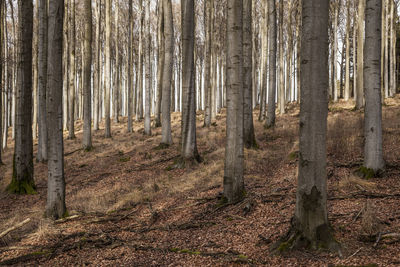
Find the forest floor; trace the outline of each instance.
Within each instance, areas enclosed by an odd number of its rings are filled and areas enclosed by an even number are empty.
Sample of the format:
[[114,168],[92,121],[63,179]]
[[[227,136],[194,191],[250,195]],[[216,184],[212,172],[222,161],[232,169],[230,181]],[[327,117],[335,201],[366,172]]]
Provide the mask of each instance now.
[[[216,123],[208,129],[202,127],[202,114],[198,113],[198,148],[204,162],[184,169],[174,168],[174,161],[179,157],[180,113],[172,114],[174,146],[160,150],[161,128],[153,129],[153,136],[143,136],[143,122],[134,122],[134,133],[126,133],[126,117],[119,124],[112,123],[112,139],[105,139],[103,128],[93,133],[94,150],[85,153],[81,148],[82,126],[78,121],[76,140],[65,140],[66,203],[71,218],[54,222],[43,218],[46,197],[47,169],[45,164],[35,162],[35,178],[38,194],[25,196],[6,194],[4,190],[11,178],[13,143],[9,142],[3,157],[5,164],[0,170],[0,232],[28,218],[31,221],[0,239],[0,265],[18,265],[69,266],[85,265],[108,266],[235,266],[239,265],[270,266],[366,266],[400,266],[400,96],[386,102],[383,113],[386,171],[380,178],[362,179],[354,174],[361,164],[363,156],[363,115],[361,111],[352,111],[352,103],[340,102],[330,106],[328,125],[328,201],[329,219],[335,232],[335,237],[342,245],[342,256],[323,251],[309,251],[301,250],[272,255],[270,251],[271,245],[288,231],[295,204],[297,166],[299,106],[291,104],[286,115],[278,116],[275,129],[265,129],[257,119],[258,111],[254,113],[256,137],[259,149],[245,150],[245,183],[247,194],[243,201],[235,205],[226,206],[220,201],[224,168],[225,124],[225,111],[218,115]],[[38,147],[35,140],[34,151]]]

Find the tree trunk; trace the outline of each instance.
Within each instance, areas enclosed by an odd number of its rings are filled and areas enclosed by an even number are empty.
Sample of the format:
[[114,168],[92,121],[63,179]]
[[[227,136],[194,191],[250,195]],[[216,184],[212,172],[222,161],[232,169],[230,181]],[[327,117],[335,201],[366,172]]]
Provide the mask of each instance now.
[[157,81],[156,103],[155,108],[155,127],[161,127],[161,108],[163,80],[163,71],[165,55],[164,56],[165,51],[164,36],[164,21],[163,4],[163,0],[158,0],[158,29],[157,33],[158,49],[157,54],[158,52]]
[[[38,135],[38,78],[38,37],[39,29],[38,20],[34,20],[33,24],[34,29],[33,40],[33,78],[33,94],[32,98],[33,102],[33,114],[32,131],[33,139],[37,139]],[[4,82],[6,85],[8,82],[8,71],[9,65],[8,62],[5,63]],[[39,5],[37,0],[35,5],[36,12],[36,16],[38,16]],[[8,48],[4,54],[6,61],[8,58]],[[7,35],[7,27],[5,27],[5,32]],[[7,10],[5,7],[5,13]],[[6,91],[3,91],[3,95],[4,93]],[[35,17],[35,10],[34,15]]]
[[212,13],[214,2],[214,0],[205,0],[204,16],[205,30],[205,64],[204,87],[205,109],[204,127],[210,127],[211,125],[211,68],[211,57],[212,37],[211,39],[212,33],[212,23],[213,25],[212,17]]
[[139,43],[138,65],[138,69],[139,67],[137,82],[138,80],[137,95],[137,107],[136,120],[140,120],[143,119],[143,66],[143,52],[144,24],[144,17],[143,4],[143,0],[140,0],[140,12]]
[[47,161],[48,156],[47,153],[47,146],[48,139],[47,134],[46,101],[47,79],[47,57],[48,55],[47,50],[48,40],[47,36],[48,32],[48,17],[47,19],[48,1],[46,0],[39,0],[39,31],[38,50],[39,60],[38,64],[39,84],[38,90],[39,98],[39,122],[38,126],[39,130],[39,134],[37,156],[37,161],[42,162]]
[[105,29],[105,77],[104,96],[104,100],[105,122],[105,138],[111,138],[111,132],[110,109],[110,103],[111,81],[111,24],[111,12],[112,6],[111,0],[106,0],[105,5],[105,24],[106,22]]
[[311,0],[302,2],[303,10],[302,12],[303,22],[301,53],[301,85],[300,130],[300,152],[299,169],[295,213],[291,228],[285,238],[291,248],[297,248],[303,246],[313,249],[324,248],[334,251],[340,249],[338,244],[334,241],[328,221],[326,202],[327,198],[326,182],[327,178],[326,171],[326,142],[329,80],[328,61],[328,38],[329,0]]
[[345,63],[345,81],[344,100],[348,101],[350,97],[350,29],[350,21],[351,17],[350,8],[350,1],[347,1],[346,4],[347,9],[346,24],[346,40],[345,38],[346,47],[345,58],[346,56]]
[[70,0],[70,22],[68,26],[70,28],[69,35],[70,33],[69,40],[70,54],[69,57],[70,60],[69,65],[69,97],[68,102],[69,108],[68,113],[69,111],[69,126],[68,128],[69,132],[68,139],[75,139],[74,121],[75,123],[75,100],[76,76],[75,53],[76,48],[75,39],[76,32],[75,17],[75,0]]
[[[5,37],[4,32],[3,30],[4,26],[3,22],[5,18],[4,11],[5,7],[5,3],[4,1],[0,1],[0,28],[1,26],[0,33],[0,58],[3,58],[3,48]],[[3,64],[4,63],[0,64],[0,115],[2,114],[2,92],[4,89],[4,85],[1,76],[3,69]],[[2,147],[3,149],[2,142],[2,120],[1,115],[0,118],[0,166],[3,165],[2,158]]]
[[269,6],[269,66],[269,80],[268,103],[268,107],[266,123],[266,127],[270,128],[275,126],[275,110],[276,88],[276,63],[277,41],[277,33],[276,10],[276,4],[275,0],[268,0]]
[[160,32],[162,33],[160,35],[162,42],[159,56],[163,58],[158,58],[162,63],[160,71],[162,71],[161,78],[162,76],[162,82],[159,93],[162,93],[162,97],[161,99],[162,103],[161,107],[162,117],[162,138],[161,143],[169,145],[172,144],[171,127],[171,112],[170,108],[171,96],[170,98],[171,90],[171,82],[173,74],[174,41],[174,37],[172,5],[171,0],[159,0],[162,1],[160,12],[161,10],[161,15],[160,20],[162,20]]
[[8,192],[20,194],[31,194],[35,193],[35,185],[34,180],[32,126],[32,48],[33,26],[33,6],[32,1],[18,0],[19,31],[18,44],[18,78],[16,92],[16,114],[15,147],[13,163],[13,174],[11,183],[7,188]]
[[284,28],[283,21],[283,0],[279,1],[279,92],[278,96],[279,102],[279,110],[281,115],[285,113],[285,93],[284,72],[284,55],[283,26]]
[[91,76],[92,54],[92,9],[91,0],[84,0],[84,17],[85,21],[84,28],[84,50],[82,54],[83,58],[84,56],[83,67],[82,65],[84,76],[82,79],[83,83],[83,103],[84,101],[83,116],[84,123],[83,130],[83,146],[86,151],[90,151],[92,147],[91,128],[91,107]]
[[64,13],[63,32],[63,129],[66,130],[68,129],[68,102],[69,94],[68,96],[69,80],[69,50],[70,48],[69,41],[68,35],[69,37],[69,26],[68,28],[69,20],[69,15],[68,17],[69,7],[70,1],[66,0],[64,2],[64,7],[65,15]]
[[[397,37],[396,32],[396,23],[395,4],[394,0],[390,0],[391,7],[390,10],[391,15],[390,16],[390,38],[391,42],[390,47],[390,96],[392,97],[395,95],[397,87],[396,82],[396,41]],[[397,10],[397,5],[396,8]]]
[[100,39],[100,34],[101,12],[101,0],[98,0],[96,4],[96,27],[95,40],[96,44],[95,49],[95,63],[93,79],[93,86],[94,84],[93,93],[93,105],[94,105],[93,109],[94,115],[93,114],[94,126],[94,130],[99,130],[99,126],[100,116],[99,108],[100,86],[101,74],[100,67],[101,69],[100,58],[100,52],[101,48]]
[[254,132],[253,117],[253,106],[252,102],[253,78],[252,74],[253,70],[252,54],[253,54],[252,37],[252,0],[244,0],[243,3],[243,79],[244,101],[244,143],[247,148],[252,148],[257,146]]
[[[47,193],[46,216],[54,219],[58,219],[66,216],[65,193],[64,166],[62,115],[62,97],[63,85],[62,81],[63,77],[62,64],[62,60],[63,56],[62,51],[63,44],[62,40],[63,32],[63,0],[54,0],[49,1],[48,34],[48,80],[47,101],[48,137],[49,155],[48,168],[48,188]],[[89,2],[88,0],[84,2]]]
[[301,86],[300,82],[301,70],[301,61],[300,63],[301,57],[301,38],[302,10],[302,0],[298,0],[297,12],[296,17],[296,88],[298,101],[300,104],[301,100],[300,96],[301,92]]
[[337,81],[338,67],[337,61],[338,57],[338,35],[339,19],[339,15],[341,4],[341,0],[336,0],[334,4],[334,16],[333,35],[334,33],[333,40],[333,70],[334,68],[333,75],[334,73],[333,80],[334,81],[333,88],[333,98],[334,102],[338,102],[338,85]]
[[364,105],[364,97],[363,92],[364,88],[363,77],[363,61],[364,55],[363,57],[364,49],[364,26],[365,4],[365,0],[359,0],[358,10],[357,35],[357,41],[358,39],[357,46],[357,86],[355,91],[356,97],[356,109],[361,109]]
[[243,98],[244,94],[243,81],[243,0],[230,0],[227,4],[227,45],[226,49],[227,53],[227,109],[226,132],[225,166],[223,183],[224,187],[224,196],[228,203],[234,203],[243,198],[245,193],[243,176],[244,168],[243,122]]
[[144,48],[145,56],[145,64],[146,68],[145,73],[145,110],[144,127],[144,131],[145,135],[151,135],[151,79],[151,47],[150,12],[150,1],[147,1],[146,6],[146,22],[145,45],[145,50]]
[[128,73],[127,77],[128,81],[128,86],[127,91],[128,89],[127,102],[127,114],[128,118],[127,131],[129,132],[133,132],[132,123],[132,112],[134,107],[135,109],[135,104],[132,108],[133,92],[133,46],[132,48],[133,31],[134,23],[132,18],[133,6],[133,1],[129,0],[129,7],[128,16],[129,20],[128,41],[127,55],[128,59]]
[[381,40],[381,16],[382,4],[381,0],[366,0],[366,6],[365,41],[364,61],[365,93],[365,129],[364,166],[369,169],[371,169],[376,173],[384,168],[382,141],[382,115],[381,92],[380,84],[381,80],[380,64]]
[[182,101],[183,99],[182,108],[182,146],[181,155],[184,160],[192,160],[201,161],[197,150],[196,131],[196,104],[195,79],[195,63],[194,61],[195,57],[194,53],[195,31],[194,18],[195,20],[194,0],[187,0],[182,2],[181,10],[182,26]]
[[113,112],[114,122],[117,123],[119,122],[119,108],[120,102],[119,104],[120,84],[119,82],[120,78],[120,66],[119,45],[120,39],[119,41],[120,36],[119,31],[120,27],[119,22],[119,0],[115,1],[115,34],[114,38],[115,48],[115,65],[114,76],[115,78],[113,82],[114,82],[113,94]]
[[[269,22],[270,16],[270,2],[267,0],[263,0],[264,6],[263,11],[264,15],[262,21],[263,21],[262,32],[262,37],[261,44],[262,48],[261,67],[261,83],[260,102],[260,106],[259,121],[265,121],[267,91],[267,87],[268,63],[271,64],[271,62],[268,62],[269,51],[268,50],[269,45],[268,43],[271,36],[268,32],[270,30],[271,26]],[[271,87],[268,87],[269,91],[271,90]],[[268,106],[271,104],[268,102]]]

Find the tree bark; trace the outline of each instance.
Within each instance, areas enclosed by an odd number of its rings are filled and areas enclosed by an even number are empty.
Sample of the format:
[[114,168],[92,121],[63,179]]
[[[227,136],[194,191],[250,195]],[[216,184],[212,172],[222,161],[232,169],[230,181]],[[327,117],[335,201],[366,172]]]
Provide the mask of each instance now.
[[160,37],[163,43],[161,45],[162,49],[160,49],[160,57],[164,57],[159,59],[163,64],[161,69],[162,73],[161,75],[162,79],[162,86],[159,93],[162,93],[162,103],[161,107],[162,117],[162,138],[161,143],[169,145],[172,144],[171,127],[171,109],[171,96],[170,98],[172,82],[171,84],[173,72],[174,43],[174,35],[172,9],[172,5],[171,0],[159,0],[163,2],[160,9],[162,16],[162,22],[161,24],[162,28]]
[[365,97],[365,115],[364,119],[365,131],[364,164],[366,168],[371,169],[376,173],[384,168],[382,141],[382,115],[381,92],[380,84],[381,80],[380,62],[381,42],[381,26],[382,4],[381,0],[366,0],[366,11],[365,16],[366,20],[365,27],[364,75]]
[[105,24],[106,22],[105,29],[105,77],[104,96],[104,100],[105,122],[105,138],[111,138],[111,132],[110,109],[110,103],[111,81],[111,24],[111,11],[112,7],[111,4],[111,0],[106,0],[105,5]]
[[128,59],[128,73],[127,77],[128,81],[128,86],[127,91],[128,89],[127,102],[127,114],[128,118],[127,129],[128,132],[133,132],[132,123],[132,112],[134,107],[135,109],[135,104],[132,108],[133,92],[133,50],[132,46],[133,32],[133,27],[134,27],[132,14],[133,10],[133,1],[129,0],[129,7],[128,16],[129,20],[128,41],[127,55]]
[[145,68],[146,66],[145,75],[145,110],[144,127],[144,131],[145,135],[151,135],[151,92],[152,88],[151,83],[151,47],[150,12],[150,1],[147,1],[146,6],[146,22],[145,45]]
[[47,49],[48,41],[47,37],[48,31],[48,17],[47,19],[48,1],[46,0],[38,0],[39,6],[39,21],[38,52],[39,61],[38,62],[39,86],[38,85],[39,103],[39,125],[38,123],[39,135],[38,142],[37,159],[39,162],[43,162],[47,161],[47,146],[48,139],[47,134],[46,101],[47,79]]
[[32,122],[32,47],[33,27],[33,6],[32,1],[18,0],[18,18],[19,16],[18,31],[19,36],[18,39],[18,78],[16,92],[16,115],[15,146],[13,164],[13,174],[11,183],[7,189],[10,193],[25,194],[31,194],[35,193],[33,158]]
[[68,139],[75,139],[74,121],[75,123],[75,105],[76,75],[75,55],[76,47],[75,38],[76,38],[75,9],[75,0],[70,0],[70,22],[68,26],[70,30],[69,33],[70,34],[69,39],[70,55],[69,56],[69,95],[68,104],[69,108],[68,110],[69,114],[68,118],[69,126],[68,128],[69,132]]
[[363,68],[363,63],[364,55],[363,57],[364,49],[364,27],[365,5],[365,0],[359,0],[358,10],[357,33],[357,82],[357,86],[355,91],[356,97],[355,96],[356,102],[356,109],[361,109],[364,105],[364,95]]
[[211,125],[211,68],[211,57],[212,37],[211,39],[212,33],[212,26],[213,22],[211,18],[212,18],[212,13],[214,2],[214,0],[205,0],[204,19],[205,27],[204,25],[205,31],[205,64],[204,87],[205,108],[204,127],[210,127]]
[[350,20],[351,16],[350,9],[351,4],[349,0],[346,3],[347,10],[346,23],[346,40],[345,38],[346,47],[345,58],[346,56],[345,63],[345,81],[344,100],[348,101],[350,97],[350,47]]
[[94,104],[93,110],[94,130],[99,130],[99,123],[100,119],[99,104],[100,91],[101,83],[100,84],[101,77],[100,72],[101,74],[100,67],[101,69],[100,58],[100,51],[101,47],[100,40],[100,34],[101,12],[101,1],[103,0],[98,0],[96,4],[96,25],[95,40],[96,44],[95,49],[95,63],[93,79],[93,86],[94,84],[93,93],[93,106]]
[[119,20],[119,0],[115,1],[115,33],[114,37],[115,51],[115,65],[114,76],[115,78],[113,82],[114,82],[113,93],[113,112],[114,122],[117,123],[119,122],[119,108],[120,102],[119,104],[120,84],[120,64],[119,47],[120,39],[119,41],[120,36],[119,29],[120,29]]
[[244,197],[244,181],[243,177],[244,165],[243,123],[243,98],[244,94],[243,81],[243,0],[230,0],[227,4],[227,45],[226,49],[227,53],[227,109],[226,132],[227,136],[226,141],[224,178],[223,182],[224,188],[224,197],[228,203],[235,203]]
[[64,13],[63,4],[64,0],[53,0],[49,1],[48,34],[48,77],[47,104],[48,134],[48,149],[49,154],[48,169],[48,188],[47,193],[46,216],[54,219],[58,219],[66,216],[65,193],[64,166],[62,114],[62,99],[63,85],[62,81],[63,77],[62,64],[63,53],[62,52],[63,43],[62,39],[63,33],[63,17]]
[[83,100],[84,104],[83,113],[83,118],[84,122],[83,129],[83,144],[84,150],[88,151],[92,149],[91,126],[91,120],[92,116],[91,107],[91,76],[92,54],[92,9],[91,0],[84,0],[84,47],[84,51],[82,55],[84,57],[83,66],[84,72],[83,83]]
[[279,102],[279,110],[281,115],[285,113],[285,92],[284,71],[284,53],[283,32],[283,7],[284,9],[283,0],[279,1],[279,92],[278,96]]
[[275,126],[275,110],[276,88],[276,69],[277,35],[276,8],[276,4],[275,0],[268,0],[269,2],[269,62],[269,74],[268,107],[266,125],[267,129]]
[[161,127],[161,110],[163,79],[163,73],[165,54],[164,56],[165,51],[164,36],[164,21],[163,0],[159,0],[158,7],[158,28],[157,33],[158,49],[157,54],[158,52],[157,81],[156,103],[155,108],[155,127]]

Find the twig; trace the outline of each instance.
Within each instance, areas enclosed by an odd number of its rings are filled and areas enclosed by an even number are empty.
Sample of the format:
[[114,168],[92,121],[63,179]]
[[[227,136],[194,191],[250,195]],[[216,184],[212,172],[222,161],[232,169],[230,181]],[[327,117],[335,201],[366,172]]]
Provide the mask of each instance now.
[[359,253],[362,249],[362,247],[359,248],[359,249],[350,256],[347,258],[349,259]]
[[71,216],[57,220],[56,219],[55,223],[61,223],[72,220],[81,216],[78,215],[73,215]]
[[379,232],[378,236],[374,245],[373,246],[373,247],[377,247],[378,244],[381,239],[382,235],[382,234],[383,233]]
[[1,233],[0,236],[0,238],[4,237],[6,235],[12,231],[13,231],[21,227],[31,221],[30,217],[29,219],[28,217],[27,219],[10,228],[9,228]]
[[77,152],[81,150],[83,150],[83,148],[78,148],[80,149],[77,149],[73,151],[66,153],[64,153],[64,156],[68,156]]

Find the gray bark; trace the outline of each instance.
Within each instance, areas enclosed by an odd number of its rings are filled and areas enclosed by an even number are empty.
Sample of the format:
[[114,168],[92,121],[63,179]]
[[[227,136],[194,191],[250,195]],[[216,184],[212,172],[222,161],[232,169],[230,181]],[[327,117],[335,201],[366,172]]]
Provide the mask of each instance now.
[[365,115],[364,119],[365,131],[364,164],[365,167],[373,170],[376,172],[384,168],[383,152],[382,145],[382,115],[381,92],[381,73],[380,69],[381,65],[381,59],[380,55],[381,49],[381,18],[382,4],[381,0],[366,0],[365,19],[366,17],[365,30],[364,71],[365,109]]
[[104,96],[104,100],[105,122],[105,138],[111,138],[111,132],[110,109],[110,103],[111,81],[111,11],[112,7],[111,4],[111,0],[106,0],[105,5],[105,24],[106,22],[105,29],[105,77]]
[[128,73],[127,77],[128,81],[128,86],[127,91],[128,89],[127,102],[127,114],[128,118],[127,129],[128,132],[133,132],[132,123],[132,112],[134,107],[135,109],[135,104],[132,108],[133,90],[133,50],[132,46],[133,32],[133,21],[132,17],[133,5],[133,1],[129,0],[129,6],[128,17],[129,21],[128,40],[127,56],[128,58]]
[[226,49],[227,53],[227,109],[226,132],[227,136],[226,141],[224,178],[223,182],[224,188],[224,196],[229,204],[236,202],[244,197],[244,181],[243,177],[244,167],[243,121],[243,98],[244,94],[243,89],[243,16],[243,0],[230,0],[227,4],[227,45]]
[[212,13],[214,2],[214,0],[205,0],[204,18],[205,28],[205,57],[205,64],[204,87],[205,109],[204,127],[210,127],[211,123],[211,66],[211,57],[212,37],[211,39],[212,33],[212,23],[213,25],[212,17]]
[[158,47],[157,54],[158,52],[157,81],[156,101],[155,110],[155,127],[161,127],[161,111],[162,93],[163,73],[165,53],[164,34],[164,21],[163,0],[159,0],[158,7],[158,26],[157,35]]
[[114,122],[117,123],[119,122],[119,108],[120,102],[119,104],[120,84],[120,60],[119,51],[120,35],[119,31],[120,27],[119,22],[119,0],[116,0],[115,5],[115,26],[114,24],[115,30],[114,40],[115,48],[115,59],[114,76],[115,78],[113,82],[114,83],[113,90],[113,112]]
[[146,6],[146,22],[145,45],[145,68],[146,66],[145,75],[145,107],[144,130],[145,135],[151,135],[151,86],[151,77],[152,79],[151,70],[151,47],[150,12],[150,1],[147,1]]
[[357,86],[355,91],[356,107],[358,110],[364,106],[364,96],[363,67],[363,63],[364,55],[363,57],[364,49],[364,27],[365,5],[365,0],[359,0],[358,10],[357,33]]
[[48,34],[48,69],[47,112],[48,126],[48,154],[49,158],[48,163],[48,188],[47,193],[46,216],[54,219],[58,219],[66,215],[65,195],[64,163],[62,113],[62,102],[63,82],[62,59],[63,55],[62,50],[63,44],[62,40],[63,32],[63,0],[54,0],[49,1]]
[[101,1],[103,0],[98,0],[96,4],[96,30],[95,35],[96,41],[95,39],[96,44],[95,51],[95,63],[93,79],[93,86],[94,84],[93,93],[93,106],[94,104],[93,110],[94,130],[99,130],[100,113],[99,110],[100,84],[101,77],[100,72],[101,74],[100,67],[101,69],[100,58],[100,52],[101,48],[100,39],[100,34],[101,12]]
[[70,22],[68,26],[70,30],[69,33],[70,34],[69,39],[70,55],[69,56],[69,88],[68,111],[69,115],[68,122],[68,128],[69,132],[68,139],[75,139],[74,121],[75,123],[75,105],[76,75],[75,55],[76,47],[75,38],[76,38],[75,9],[75,0],[70,0]]

